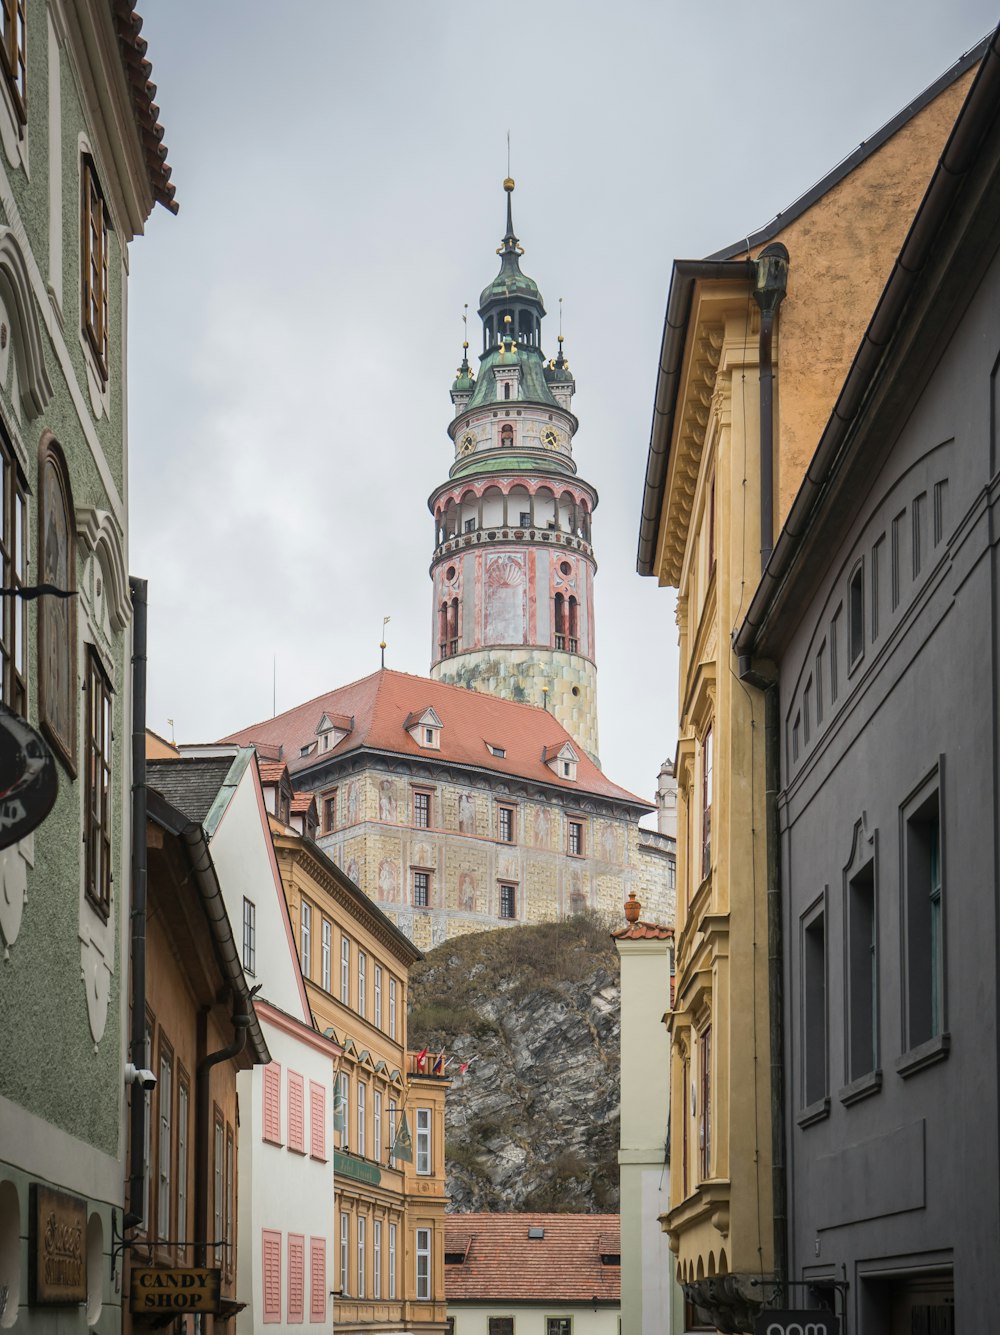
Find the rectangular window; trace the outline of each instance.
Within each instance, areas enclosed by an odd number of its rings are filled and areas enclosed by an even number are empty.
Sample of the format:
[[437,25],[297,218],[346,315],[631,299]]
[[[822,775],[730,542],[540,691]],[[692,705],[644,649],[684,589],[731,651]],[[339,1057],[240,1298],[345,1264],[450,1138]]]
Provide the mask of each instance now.
[[898,607],[902,593],[903,552],[906,541],[906,532],[907,512],[905,509],[894,517],[891,528],[891,604],[893,612]]
[[499,805],[497,809],[497,829],[499,842],[515,843],[515,825],[516,811],[513,806],[505,805]]
[[342,1212],[340,1216],[340,1287],[342,1295],[347,1295],[349,1291],[349,1240],[350,1218],[348,1212]]
[[281,1322],[281,1265],[282,1234],[278,1231],[264,1229],[262,1233],[263,1318],[266,1324]]
[[331,962],[332,948],[332,923],[324,917],[321,924],[321,985],[326,992],[330,992],[332,980],[331,976],[332,966]]
[[428,872],[416,870],[413,874],[413,903],[415,907],[428,908],[430,903],[430,876]]
[[848,654],[849,666],[853,667],[864,654],[864,570],[863,562],[857,565],[851,576],[848,588]]
[[824,907],[819,907],[803,918],[801,926],[801,1012],[803,1086],[801,1096],[803,1106],[808,1107],[824,1099],[828,1091],[827,1028],[827,969]]
[[318,1082],[310,1081],[310,1157],[324,1162],[327,1158],[326,1147],[326,1088]]
[[823,697],[824,683],[824,664],[826,649],[825,643],[820,646],[815,661],[816,717],[817,728],[822,723],[824,711],[824,701]]
[[377,964],[374,967],[373,1002],[374,1006],[373,1017],[373,1023],[380,1031],[383,1026],[382,991],[382,981],[383,973],[381,965]]
[[413,794],[413,825],[418,828],[428,829],[431,825],[431,792],[417,790]]
[[357,1154],[364,1159],[366,1153],[366,1101],[367,1087],[365,1083],[359,1080],[357,1092],[357,1125],[356,1148]]
[[304,1319],[305,1259],[305,1239],[303,1235],[289,1233],[288,1238],[288,1279],[287,1318],[290,1323],[302,1323]]
[[224,1227],[224,1171],[225,1137],[224,1124],[220,1112],[216,1109],[214,1128],[213,1210],[214,1265],[221,1268],[223,1261]]
[[382,1108],[383,1098],[381,1090],[373,1090],[373,1158],[377,1163],[381,1162],[382,1152]]
[[[188,1162],[190,1093],[188,1084],[182,1079],[178,1084],[177,1129],[176,1196],[176,1228],[178,1240],[183,1243],[189,1237],[188,1222]],[[181,1255],[182,1261],[186,1253],[182,1247]]]
[[927,544],[927,523],[926,519],[927,503],[927,496],[926,491],[915,498],[912,505],[912,563],[914,580],[918,577],[921,571]]
[[417,1108],[415,1115],[415,1127],[416,1133],[415,1158],[416,1172],[421,1175],[431,1175],[432,1169],[431,1140],[431,1108]]
[[86,677],[87,747],[85,794],[86,893],[90,901],[105,918],[110,912],[111,890],[111,813],[112,711],[110,685],[93,647],[88,645]]
[[235,1266],[234,1231],[235,1227],[235,1144],[233,1128],[227,1124],[226,1133],[225,1187],[225,1215],[224,1228],[225,1250],[225,1269],[228,1276],[233,1274]]
[[388,1102],[387,1117],[388,1115],[388,1137],[389,1141],[388,1158],[388,1162],[390,1166],[395,1167],[396,1163],[394,1152],[397,1127],[397,1106],[395,1100],[390,1098]]
[[243,962],[244,970],[253,977],[255,973],[256,943],[255,904],[245,897],[243,903]]
[[337,821],[337,790],[335,789],[324,794],[322,798],[321,810],[322,816],[322,830],[325,834],[336,829]]
[[367,1010],[367,954],[359,949],[358,954],[358,1015],[365,1019]]
[[813,688],[811,677],[806,684],[803,691],[802,715],[803,735],[803,742],[807,747],[811,738],[812,712],[812,696]]
[[584,852],[583,823],[579,821],[570,820],[568,824],[568,851],[571,856],[582,856]]
[[325,1322],[327,1309],[326,1254],[326,1240],[321,1237],[311,1237],[310,1242],[310,1322]]
[[871,608],[870,614],[871,624],[871,635],[873,643],[877,640],[880,630],[880,614],[882,599],[884,595],[884,578],[883,574],[884,554],[886,543],[884,533],[873,545],[871,555],[871,567],[870,586]]
[[511,1316],[492,1316],[488,1318],[488,1335],[514,1335],[514,1318]]
[[397,984],[395,979],[390,978],[389,983],[389,1035],[391,1039],[395,1040],[397,1035]]
[[19,119],[22,124],[26,122],[26,75],[25,0],[2,0],[2,42],[0,46],[3,68]]
[[512,920],[516,918],[516,886],[512,884],[500,884],[500,918]]
[[302,973],[305,978],[311,978],[311,924],[312,912],[311,905],[304,899],[301,903],[300,920],[300,944]]
[[278,1145],[282,1144],[281,1133],[281,1064],[272,1062],[263,1069],[263,1140]]
[[700,1037],[700,1096],[699,1119],[699,1156],[700,1180],[704,1181],[711,1177],[711,1027],[707,1025]]
[[876,902],[874,863],[870,861],[849,880],[847,897],[848,919],[848,1081],[854,1081],[875,1071],[878,1063],[878,1005]]
[[419,1228],[416,1231],[416,1296],[418,1300],[429,1300],[431,1296],[431,1229]]
[[[3,485],[0,500],[0,575],[4,587],[18,589],[25,582],[27,557],[26,510],[26,492],[12,448],[0,433],[0,479]],[[12,596],[0,599],[0,695],[3,701],[14,713],[25,716],[27,707],[26,677],[27,617],[27,603],[23,598]]]
[[357,1234],[357,1297],[363,1299],[366,1295],[366,1231],[367,1221],[365,1216],[359,1215],[356,1222]]
[[93,161],[86,155],[82,161],[82,246],[81,251],[82,281],[82,325],[102,375],[106,380],[108,368],[108,307],[109,285],[108,240],[108,217]]
[[171,1207],[173,1203],[173,1195],[171,1177],[172,1155],[172,1080],[173,1069],[172,1054],[161,1045],[159,1077],[157,1088],[157,1096],[159,1115],[157,1220],[157,1235],[162,1240],[171,1239]]
[[350,1095],[350,1081],[348,1073],[342,1071],[337,1078],[335,1105],[335,1127],[340,1130],[340,1145],[342,1149],[347,1149],[349,1145],[349,1117]]
[[941,542],[944,533],[945,515],[948,485],[948,481],[945,479],[935,484],[933,490],[933,539],[935,547]]
[[546,1317],[546,1335],[572,1335],[573,1322],[571,1317]]
[[391,1222],[388,1227],[388,1298],[393,1301],[397,1295],[397,1224]]
[[904,894],[906,989],[906,1048],[910,1050],[944,1033],[944,960],[940,797],[935,779],[921,791],[904,814]]
[[304,1078],[302,1074],[289,1070],[287,1077],[288,1149],[305,1154],[305,1111]]
[[830,689],[831,703],[837,700],[839,688],[839,659],[838,654],[842,613],[842,606],[840,604],[830,623],[829,646]]
[[351,943],[347,937],[343,936],[341,940],[341,1002],[346,1005],[350,1005],[350,963]]
[[373,1245],[372,1249],[373,1257],[373,1298],[378,1301],[382,1296],[382,1221],[377,1219],[373,1221]]
[[713,764],[713,732],[710,726],[705,735],[702,752],[702,879],[708,876],[711,869],[712,847]]

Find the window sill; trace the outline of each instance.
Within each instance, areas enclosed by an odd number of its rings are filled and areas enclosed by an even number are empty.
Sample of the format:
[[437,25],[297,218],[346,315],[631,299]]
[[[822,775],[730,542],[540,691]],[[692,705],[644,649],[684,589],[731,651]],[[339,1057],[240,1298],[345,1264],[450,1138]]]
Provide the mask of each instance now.
[[882,1085],[882,1069],[877,1069],[862,1076],[841,1088],[838,1095],[840,1102],[846,1106],[852,1105],[878,1092]]
[[950,1033],[944,1032],[918,1045],[902,1055],[895,1063],[896,1072],[905,1079],[939,1061],[946,1059],[950,1050]]
[[796,1118],[797,1125],[802,1129],[828,1117],[830,1110],[830,1099],[828,1095],[803,1108]]

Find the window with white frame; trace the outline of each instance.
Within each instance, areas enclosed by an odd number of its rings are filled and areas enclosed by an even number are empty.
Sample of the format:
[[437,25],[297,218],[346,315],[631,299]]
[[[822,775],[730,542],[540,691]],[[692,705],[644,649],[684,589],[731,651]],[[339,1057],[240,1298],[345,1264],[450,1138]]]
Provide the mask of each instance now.
[[394,1099],[390,1098],[388,1102],[387,1114],[388,1118],[388,1139],[389,1143],[388,1156],[388,1165],[395,1168],[396,1160],[394,1153],[397,1124],[397,1105]]
[[376,1027],[381,1030],[383,1017],[382,1010],[382,967],[377,964],[374,967],[374,1006],[373,1021]]
[[311,922],[312,912],[311,905],[304,899],[301,903],[300,924],[300,944],[302,973],[305,978],[309,978],[311,974]]
[[416,1296],[418,1300],[428,1300],[431,1296],[431,1229],[419,1228],[416,1231]]
[[340,1286],[342,1295],[348,1294],[349,1276],[349,1247],[350,1215],[346,1212],[341,1212],[340,1219]]
[[243,965],[246,972],[252,976],[255,974],[256,940],[255,903],[244,897],[243,902]]
[[350,1005],[350,957],[351,945],[349,937],[343,936],[341,942],[341,1002],[346,1005]]
[[417,1108],[415,1116],[416,1138],[416,1172],[421,1175],[430,1175],[432,1171],[431,1140],[431,1108]]
[[159,1113],[159,1156],[157,1210],[157,1234],[160,1239],[165,1240],[171,1238],[170,1215],[172,1200],[171,1177],[172,1155],[172,1078],[173,1071],[172,1056],[168,1050],[161,1048],[159,1079],[157,1089]]
[[389,983],[389,1035],[391,1039],[395,1040],[397,1036],[397,985],[395,979],[390,978]]
[[373,1156],[376,1162],[380,1162],[382,1154],[382,1110],[383,1098],[381,1090],[375,1089],[373,1093]]
[[335,1122],[338,1116],[341,1135],[340,1143],[342,1150],[349,1147],[349,1115],[350,1079],[347,1072],[341,1072],[337,1078],[337,1090],[335,1096]]
[[321,966],[322,986],[325,991],[329,992],[331,988],[331,975],[332,965],[331,961],[332,947],[332,923],[324,917],[321,926]]
[[367,1221],[365,1216],[359,1215],[356,1222],[357,1234],[357,1298],[364,1298],[366,1294],[366,1241]]
[[367,1087],[365,1083],[359,1080],[357,1095],[357,1125],[356,1150],[359,1156],[364,1158],[366,1154],[366,1101]]
[[358,1004],[357,1009],[360,1017],[365,1018],[367,1011],[367,956],[365,952],[359,949],[358,954]]
[[388,1298],[393,1301],[397,1295],[397,1223],[390,1223],[388,1229]]
[[180,1240],[188,1237],[187,1219],[188,1199],[187,1189],[188,1169],[189,1121],[189,1107],[190,1099],[189,1086],[181,1079],[178,1086],[177,1124],[176,1203],[177,1236]]
[[373,1282],[373,1298],[377,1300],[381,1299],[382,1293],[382,1221],[377,1219],[373,1221],[372,1253],[373,1257],[373,1270],[372,1274]]
[[0,46],[3,68],[19,119],[23,124],[27,118],[26,95],[26,77],[25,0],[2,0],[2,42]]
[[214,1188],[213,1211],[213,1237],[216,1243],[214,1250],[216,1266],[221,1267],[223,1261],[224,1203],[224,1126],[221,1116],[217,1114],[214,1129]]

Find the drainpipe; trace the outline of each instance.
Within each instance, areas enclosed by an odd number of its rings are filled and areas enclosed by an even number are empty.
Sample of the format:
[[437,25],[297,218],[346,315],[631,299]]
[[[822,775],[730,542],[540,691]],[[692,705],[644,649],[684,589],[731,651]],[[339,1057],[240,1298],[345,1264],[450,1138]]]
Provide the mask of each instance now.
[[781,1293],[786,1280],[788,1263],[785,1088],[784,1075],[783,922],[779,844],[778,795],[780,784],[779,715],[779,693],[777,680],[754,665],[750,654],[738,656],[738,678],[762,691],[764,697],[766,890],[768,953],[768,1016],[769,1024],[773,1239],[775,1277]]
[[774,543],[773,506],[773,398],[774,380],[773,357],[773,331],[778,308],[786,293],[789,254],[782,243],[772,243],[762,251],[756,263],[756,279],[753,295],[761,311],[759,342],[760,446],[760,518],[761,572],[766,568]]
[[[248,1028],[253,1021],[252,1008],[252,997],[259,989],[259,985],[253,989],[245,1012],[234,1012],[230,1018],[235,1032],[232,1042],[223,1048],[207,1054],[199,1060],[196,1070],[196,1096],[197,1102],[195,1163],[196,1167],[195,1196],[196,1266],[207,1266],[209,1221],[208,1214],[208,1187],[210,1171],[211,1107],[210,1074],[212,1067],[238,1056],[246,1045]],[[207,1012],[203,1012],[203,1022],[207,1023]]]
[[[131,1023],[130,1056],[133,1068],[140,1070],[148,1064],[145,1045],[147,876],[147,818],[145,752],[147,638],[147,580],[130,576],[129,582],[133,611],[131,668],[132,708],[131,758],[132,766],[131,843]],[[147,1092],[141,1080],[133,1079],[130,1084],[129,1206],[123,1222],[125,1228],[134,1227],[143,1220],[145,1208],[145,1125]]]

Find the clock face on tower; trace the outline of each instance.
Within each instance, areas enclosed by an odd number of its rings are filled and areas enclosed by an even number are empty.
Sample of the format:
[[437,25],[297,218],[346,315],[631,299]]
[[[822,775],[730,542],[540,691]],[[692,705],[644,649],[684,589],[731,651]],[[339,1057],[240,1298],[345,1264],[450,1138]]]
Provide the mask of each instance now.
[[558,445],[559,440],[558,433],[552,428],[547,428],[542,435],[542,442],[547,448],[552,449]]
[[460,446],[461,453],[466,454],[470,453],[475,449],[476,441],[474,435],[468,434],[463,437]]

